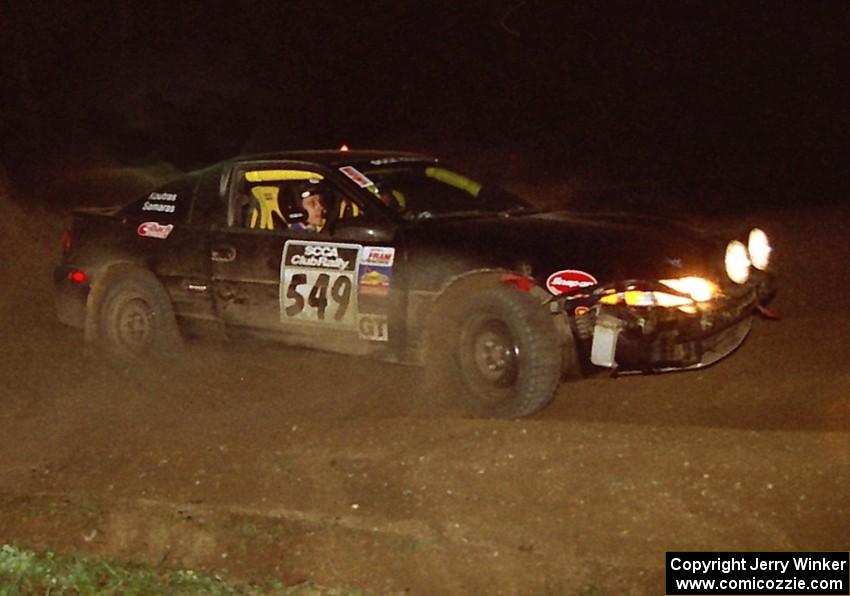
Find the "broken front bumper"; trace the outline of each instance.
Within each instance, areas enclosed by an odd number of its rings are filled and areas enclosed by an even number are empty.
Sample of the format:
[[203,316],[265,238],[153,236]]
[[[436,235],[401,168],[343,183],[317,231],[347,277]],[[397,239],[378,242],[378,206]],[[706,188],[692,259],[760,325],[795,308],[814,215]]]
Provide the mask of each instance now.
[[575,331],[585,346],[590,364],[612,369],[618,373],[650,373],[701,368],[712,364],[729,355],[741,345],[751,330],[753,317],[758,306],[765,303],[773,294],[771,277],[764,276],[744,286],[732,288],[721,298],[700,307],[696,312],[688,313],[676,308],[650,307],[639,308],[622,305],[599,304],[584,315],[575,319]]

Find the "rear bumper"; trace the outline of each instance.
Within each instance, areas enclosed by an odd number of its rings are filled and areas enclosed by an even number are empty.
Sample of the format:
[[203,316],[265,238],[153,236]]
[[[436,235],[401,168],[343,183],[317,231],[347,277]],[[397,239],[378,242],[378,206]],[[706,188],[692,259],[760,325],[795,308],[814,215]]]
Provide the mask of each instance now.
[[72,282],[70,278],[71,267],[64,265],[59,265],[54,270],[55,303],[58,317],[61,323],[74,327],[83,328],[85,323],[86,311],[86,305],[90,287],[87,282],[81,283]]

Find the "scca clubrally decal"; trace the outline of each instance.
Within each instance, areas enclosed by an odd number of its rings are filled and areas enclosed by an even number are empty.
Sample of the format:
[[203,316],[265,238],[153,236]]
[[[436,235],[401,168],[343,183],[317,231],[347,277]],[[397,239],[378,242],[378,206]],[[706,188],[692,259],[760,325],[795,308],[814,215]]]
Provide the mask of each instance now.
[[330,325],[354,329],[357,325],[357,268],[361,245],[291,240],[285,243],[281,265],[280,308],[282,322],[297,322]]

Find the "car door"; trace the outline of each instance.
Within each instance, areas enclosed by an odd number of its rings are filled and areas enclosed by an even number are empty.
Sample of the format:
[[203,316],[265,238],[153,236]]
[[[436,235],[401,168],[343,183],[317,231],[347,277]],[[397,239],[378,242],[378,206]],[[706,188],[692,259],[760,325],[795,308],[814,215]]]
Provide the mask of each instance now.
[[[296,165],[281,164],[247,165],[235,171],[231,202],[233,212],[228,227],[212,232],[210,246],[210,257],[215,300],[220,317],[232,331],[274,337],[289,343],[351,353],[363,353],[391,349],[390,313],[393,305],[393,272],[396,265],[396,249],[386,223],[379,217],[373,220],[369,208],[328,171],[300,163]],[[292,186],[317,179],[327,183],[334,196],[326,227],[319,233],[287,225],[286,220],[299,214],[290,202]],[[277,205],[265,206],[266,212],[257,217],[257,196],[277,196]],[[376,235],[372,229],[377,226],[383,232]]]

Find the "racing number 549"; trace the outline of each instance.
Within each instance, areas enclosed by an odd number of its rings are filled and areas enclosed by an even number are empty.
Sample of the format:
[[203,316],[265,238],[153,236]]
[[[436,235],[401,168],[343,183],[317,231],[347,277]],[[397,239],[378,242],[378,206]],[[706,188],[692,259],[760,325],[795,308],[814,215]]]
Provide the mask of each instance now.
[[[350,304],[352,291],[352,280],[344,275],[338,275],[331,284],[331,276],[327,273],[320,273],[316,276],[311,285],[307,273],[296,273],[292,275],[286,290],[286,298],[291,301],[285,308],[285,315],[290,318],[298,317],[303,314],[307,318],[314,318],[313,313],[305,313],[305,307],[315,308],[315,318],[324,322],[329,298],[337,305],[333,314],[333,319],[338,322],[343,320]],[[301,286],[309,286],[306,297],[297,289]]]

